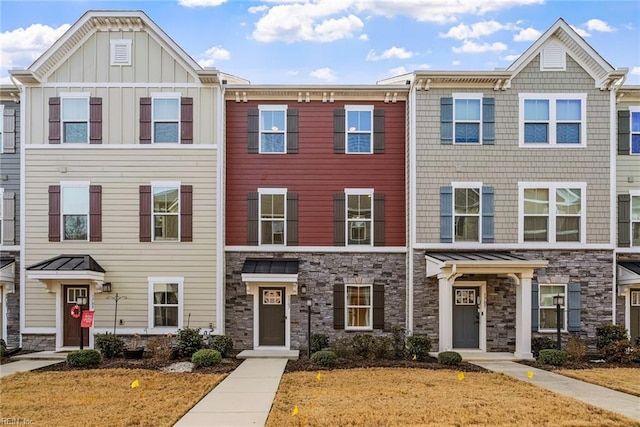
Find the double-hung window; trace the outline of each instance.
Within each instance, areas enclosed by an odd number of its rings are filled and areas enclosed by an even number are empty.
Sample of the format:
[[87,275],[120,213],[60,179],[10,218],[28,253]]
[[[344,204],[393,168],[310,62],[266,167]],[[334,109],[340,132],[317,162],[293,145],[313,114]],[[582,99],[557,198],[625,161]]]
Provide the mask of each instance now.
[[522,221],[522,230],[521,241],[528,242],[584,242],[586,226],[584,217],[586,205],[585,201],[586,187],[584,183],[557,183],[552,184],[520,183],[520,209]]
[[153,209],[152,213],[153,219],[153,241],[178,241],[180,234],[180,185],[177,183],[153,183],[152,188],[152,203]]
[[287,131],[286,125],[287,121],[287,105],[259,105],[260,123],[260,153],[275,154],[281,154],[286,153],[286,149],[287,145],[286,141]]
[[149,326],[152,328],[178,328],[182,326],[183,277],[148,277],[149,291],[149,300],[150,304],[149,311]]
[[346,120],[346,153],[351,154],[368,154],[373,153],[373,112],[374,110],[372,106],[345,106]]
[[520,99],[520,146],[586,146],[586,94],[538,94],[524,93],[519,95]]
[[286,221],[286,189],[259,189],[260,207],[259,217],[260,235],[260,244],[267,245],[284,245],[286,241],[285,229]]
[[454,143],[459,144],[465,144],[470,143],[479,144],[482,140],[482,136],[481,132],[482,128],[482,94],[453,94],[454,108]]
[[467,241],[478,242],[480,235],[480,216],[481,210],[480,206],[481,196],[481,184],[477,187],[469,188],[454,188],[454,207],[453,211],[454,217],[454,237],[456,242]]
[[567,310],[564,310],[568,300],[566,292],[566,285],[547,285],[539,284],[539,330],[544,331],[557,330],[557,306],[553,302],[553,297],[560,296],[563,303],[560,307],[561,313],[561,320],[560,328],[562,331],[566,331],[566,320]]
[[89,93],[81,93],[75,94],[69,93],[67,94],[61,94],[60,99],[61,108],[62,140],[63,143],[89,143]]
[[180,110],[181,101],[179,92],[175,94],[167,93],[160,93],[152,95],[152,101],[153,143],[180,143]]
[[630,117],[631,149],[631,154],[636,154],[640,155],[640,107],[632,107],[630,110]]
[[345,306],[346,314],[346,320],[345,329],[350,330],[368,330],[372,329],[372,317],[373,313],[372,306],[372,285],[368,284],[356,285],[358,284],[347,284],[345,296],[346,298]]
[[373,235],[372,237],[373,228],[372,224],[373,220],[373,189],[346,189],[346,215],[347,239],[348,245],[371,245],[373,241]]
[[63,182],[60,187],[61,191],[61,212],[63,236],[63,240],[68,241],[78,240],[87,242],[89,234],[89,182]]
[[640,245],[640,192],[636,194],[631,194],[631,214],[630,218],[631,222],[631,245],[635,247]]

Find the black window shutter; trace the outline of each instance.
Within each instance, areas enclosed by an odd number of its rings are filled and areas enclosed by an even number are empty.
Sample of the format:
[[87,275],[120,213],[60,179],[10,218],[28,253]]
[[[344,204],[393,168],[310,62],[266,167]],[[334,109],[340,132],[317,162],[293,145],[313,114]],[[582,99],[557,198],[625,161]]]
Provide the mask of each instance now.
[[532,293],[531,314],[531,331],[537,332],[539,328],[539,287],[538,283],[532,283],[531,286]]
[[259,109],[255,108],[251,108],[247,110],[247,133],[248,153],[255,154],[259,153]]
[[346,130],[345,125],[345,109],[334,109],[334,153],[338,154],[345,153],[345,134]]
[[449,145],[453,144],[453,97],[444,97],[440,99],[440,104],[441,112],[440,110],[441,120],[441,144]]
[[618,247],[631,247],[631,231],[630,227],[631,223],[630,215],[631,209],[631,198],[630,194],[618,194]]
[[483,186],[481,190],[482,192],[482,243],[494,243],[494,187],[490,186]]
[[442,186],[440,189],[440,243],[453,243],[453,190],[452,186]]
[[286,241],[287,246],[298,246],[298,194],[289,192],[287,194],[287,221],[286,225],[287,243]]
[[346,242],[345,231],[346,226],[345,221],[346,221],[345,216],[346,215],[345,210],[345,193],[335,193],[334,196],[334,246],[344,246]]
[[373,208],[374,214],[374,246],[385,246],[385,193],[374,193],[374,204]]
[[630,110],[619,110],[618,113],[618,155],[630,155]]
[[374,154],[383,154],[385,150],[385,109],[374,109],[373,116],[373,129],[374,133],[373,150]]
[[247,245],[252,245],[257,246],[259,241],[258,236],[259,195],[257,192],[250,192],[247,196]]
[[288,154],[298,154],[298,147],[299,143],[298,138],[298,109],[287,109],[287,134],[286,138],[287,142],[287,148],[286,150]]
[[579,332],[581,329],[581,287],[580,283],[568,283],[568,325],[567,330],[570,332]]
[[335,283],[333,290],[333,317],[334,329],[345,329],[345,284]]
[[482,109],[483,107],[482,116],[483,120],[482,127],[482,136],[483,134],[482,144],[487,145],[494,145],[495,137],[495,98],[483,98],[482,103]]
[[373,284],[373,329],[384,329],[385,324],[384,317],[385,295],[385,286],[380,284]]

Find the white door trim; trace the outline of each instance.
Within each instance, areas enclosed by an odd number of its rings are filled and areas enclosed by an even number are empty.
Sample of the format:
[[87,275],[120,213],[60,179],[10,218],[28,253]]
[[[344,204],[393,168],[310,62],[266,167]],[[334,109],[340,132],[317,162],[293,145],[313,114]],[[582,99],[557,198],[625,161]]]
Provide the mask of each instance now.
[[[294,291],[295,283],[254,283],[250,284],[255,286],[252,293],[253,297],[253,350],[290,350],[290,323],[291,299],[290,297]],[[259,300],[262,288],[273,288],[276,287],[280,287],[285,289],[285,346],[259,346]]]

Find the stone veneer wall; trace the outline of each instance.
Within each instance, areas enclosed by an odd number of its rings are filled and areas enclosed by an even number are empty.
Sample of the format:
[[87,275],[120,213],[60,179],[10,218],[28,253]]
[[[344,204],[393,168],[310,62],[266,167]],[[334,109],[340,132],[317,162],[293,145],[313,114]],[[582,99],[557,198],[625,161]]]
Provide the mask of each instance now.
[[39,351],[56,351],[56,339],[55,335],[39,335],[23,334],[22,339],[22,350]]
[[[296,258],[300,260],[298,279],[298,285],[305,284],[308,289],[308,296],[313,299],[312,316],[312,333],[323,333],[328,335],[331,340],[342,337],[347,337],[354,333],[333,329],[333,287],[335,283],[344,284],[344,278],[351,278],[357,273],[360,277],[374,277],[374,284],[385,284],[385,330],[374,330],[371,334],[380,334],[389,330],[392,325],[398,324],[405,325],[406,289],[406,254],[384,253],[260,253],[226,253],[226,272],[225,333],[233,338],[235,349],[253,349],[253,296],[246,295],[246,286],[241,280],[241,269],[246,258]],[[307,315],[307,308],[304,301],[298,296],[291,296],[291,349],[306,349]]]
[[14,347],[18,347],[20,344],[20,257],[18,251],[14,251],[4,252],[0,255],[4,258],[13,258],[15,261],[15,277],[14,286],[15,292],[6,294],[6,325],[7,335],[5,338],[7,344],[9,348]]
[[[577,335],[593,344],[596,328],[612,320],[612,291],[614,261],[613,252],[604,250],[561,250],[556,251],[511,251],[512,254],[534,259],[545,259],[549,261],[549,266],[535,270],[533,280],[541,284],[550,283],[563,284],[577,282],[582,283],[581,308],[581,330]],[[515,285],[508,279],[503,279],[493,275],[470,275],[458,278],[457,281],[468,281],[479,280],[487,282],[487,351],[515,351]],[[414,251],[414,334],[427,334],[432,340],[434,348],[438,349],[438,281],[436,277],[426,278],[426,268],[425,251]],[[556,335],[533,332],[531,336],[546,336],[553,339]],[[565,342],[569,334],[563,334]]]

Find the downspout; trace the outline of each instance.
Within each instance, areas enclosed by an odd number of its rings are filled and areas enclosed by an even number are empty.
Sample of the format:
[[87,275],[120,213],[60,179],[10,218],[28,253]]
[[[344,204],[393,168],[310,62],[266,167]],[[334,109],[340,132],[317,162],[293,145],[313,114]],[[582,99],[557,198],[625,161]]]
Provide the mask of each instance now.
[[416,158],[416,98],[415,75],[411,83],[409,94],[409,149],[408,168],[409,172],[408,176],[409,184],[409,218],[408,241],[409,245],[407,253],[408,254],[407,295],[407,333],[412,335],[414,330],[414,250],[416,239],[415,231],[416,223]]
[[26,291],[25,286],[26,282],[25,257],[25,236],[26,232],[25,225],[25,208],[26,202],[25,167],[26,141],[25,137],[26,129],[25,114],[26,116],[25,105],[31,105],[24,102],[26,98],[26,89],[24,85],[21,85],[20,96],[20,189],[19,193],[20,215],[20,228],[19,232],[20,244],[20,264],[19,268],[20,280],[19,288],[20,300],[20,306],[19,321],[20,325],[19,342],[19,346],[23,348],[23,337],[22,332],[26,326]]
[[616,100],[617,91],[623,83],[626,76],[610,87],[610,183],[610,243],[613,248],[612,279],[612,323],[617,324],[616,320],[617,308],[617,252],[618,252],[616,235],[617,213],[617,98]]
[[225,158],[226,154],[225,145],[225,134],[224,130],[226,121],[225,104],[225,87],[221,81],[217,109],[218,113],[217,142],[217,170],[216,174],[217,198],[217,206],[216,213],[217,217],[216,228],[217,232],[216,249],[216,271],[217,275],[216,280],[217,285],[216,290],[216,327],[215,333],[225,335],[225,259],[225,194]]

